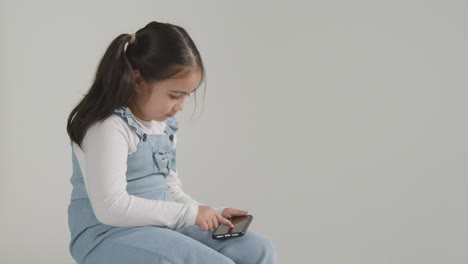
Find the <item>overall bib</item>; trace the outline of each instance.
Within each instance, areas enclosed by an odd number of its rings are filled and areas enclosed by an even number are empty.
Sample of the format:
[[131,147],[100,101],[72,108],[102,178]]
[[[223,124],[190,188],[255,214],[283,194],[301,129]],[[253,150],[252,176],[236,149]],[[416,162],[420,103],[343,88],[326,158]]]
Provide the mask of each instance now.
[[[92,209],[87,193],[79,164],[74,152],[72,151],[73,174],[70,180],[73,187],[70,204],[68,208],[68,223],[71,234],[69,249],[72,256],[78,264],[122,264],[126,263],[139,264],[167,263],[176,264],[188,263],[192,264],[253,263],[276,263],[276,253],[272,242],[265,237],[250,230],[242,237],[223,240],[215,240],[211,238],[212,231],[201,231],[197,225],[188,226],[174,230],[161,226],[117,227],[106,225],[98,221]],[[175,117],[170,118],[165,121],[166,125],[165,134],[146,134],[135,120],[134,116],[123,108],[118,108],[113,112],[120,117],[133,129],[140,139],[136,151],[128,155],[126,176],[128,193],[145,199],[175,201],[169,191],[166,177],[171,169],[176,171],[176,152],[172,142],[172,137],[179,127]]]

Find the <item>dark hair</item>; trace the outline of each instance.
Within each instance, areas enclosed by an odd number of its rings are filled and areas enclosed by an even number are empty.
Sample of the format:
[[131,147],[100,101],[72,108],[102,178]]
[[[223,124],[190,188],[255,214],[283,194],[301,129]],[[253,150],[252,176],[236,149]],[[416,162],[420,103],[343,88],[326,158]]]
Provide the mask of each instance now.
[[143,79],[148,82],[155,82],[171,78],[176,78],[192,69],[200,68],[202,75],[201,84],[205,78],[205,71],[201,57],[197,48],[185,29],[179,26],[168,23],[161,23],[153,21],[135,33],[135,42],[129,43],[125,49],[126,44],[131,40],[132,34],[122,34],[113,40],[107,49],[98,66],[93,83],[88,92],[71,112],[68,117],[67,124],[67,131],[70,139],[81,147],[82,141],[88,128],[94,123],[105,119],[111,115],[116,108],[129,105],[135,94],[135,78],[133,70],[138,69]]

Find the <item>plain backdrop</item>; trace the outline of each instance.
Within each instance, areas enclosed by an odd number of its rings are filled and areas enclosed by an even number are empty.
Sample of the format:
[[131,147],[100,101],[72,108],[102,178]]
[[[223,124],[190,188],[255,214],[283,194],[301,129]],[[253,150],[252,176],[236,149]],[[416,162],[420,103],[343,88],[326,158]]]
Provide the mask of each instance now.
[[184,27],[199,48],[207,69],[206,91],[199,94],[196,109],[193,101],[179,116],[178,170],[185,191],[197,200],[212,205],[247,209],[255,216],[251,228],[271,239],[278,250],[279,263],[363,264],[468,263],[468,139],[468,78],[468,5],[466,1],[368,0],[334,1],[25,1],[2,0],[0,6],[0,109],[1,113],[0,186],[0,263],[74,263],[67,249],[70,237],[67,222],[67,209],[71,192],[71,151],[66,130],[66,117],[90,87],[98,63],[109,43],[120,34],[134,32],[151,21],[168,22]]

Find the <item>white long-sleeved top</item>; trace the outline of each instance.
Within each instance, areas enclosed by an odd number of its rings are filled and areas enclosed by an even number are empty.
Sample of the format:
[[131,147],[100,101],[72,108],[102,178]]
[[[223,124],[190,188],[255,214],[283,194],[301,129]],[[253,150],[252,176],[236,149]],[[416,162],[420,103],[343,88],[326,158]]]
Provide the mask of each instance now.
[[[196,201],[183,191],[181,182],[176,171],[171,170],[166,178],[170,193],[176,201],[150,200],[128,194],[126,186],[127,157],[137,149],[139,138],[133,129],[120,117],[112,114],[109,118],[94,124],[87,130],[82,143],[82,149],[74,142],[73,147],[80,167],[90,202],[94,212],[99,221],[107,225],[123,227],[152,225],[165,226],[174,229],[195,224],[199,205],[205,205]],[[163,134],[166,127],[164,122],[142,120],[134,116],[137,122],[146,134]],[[213,208],[220,214],[225,207]],[[175,148],[177,141],[177,133],[173,140]],[[130,112],[130,108],[125,108]]]

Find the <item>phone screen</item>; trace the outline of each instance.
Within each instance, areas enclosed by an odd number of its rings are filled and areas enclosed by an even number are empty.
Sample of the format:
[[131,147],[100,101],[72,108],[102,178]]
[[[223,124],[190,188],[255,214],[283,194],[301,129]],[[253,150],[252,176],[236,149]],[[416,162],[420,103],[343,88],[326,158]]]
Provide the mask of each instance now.
[[227,234],[238,233],[244,231],[245,231],[246,227],[249,223],[250,216],[240,216],[242,217],[238,217],[230,219],[230,220],[234,226],[234,228],[229,228],[229,227],[222,224],[219,225],[214,234],[215,235]]

